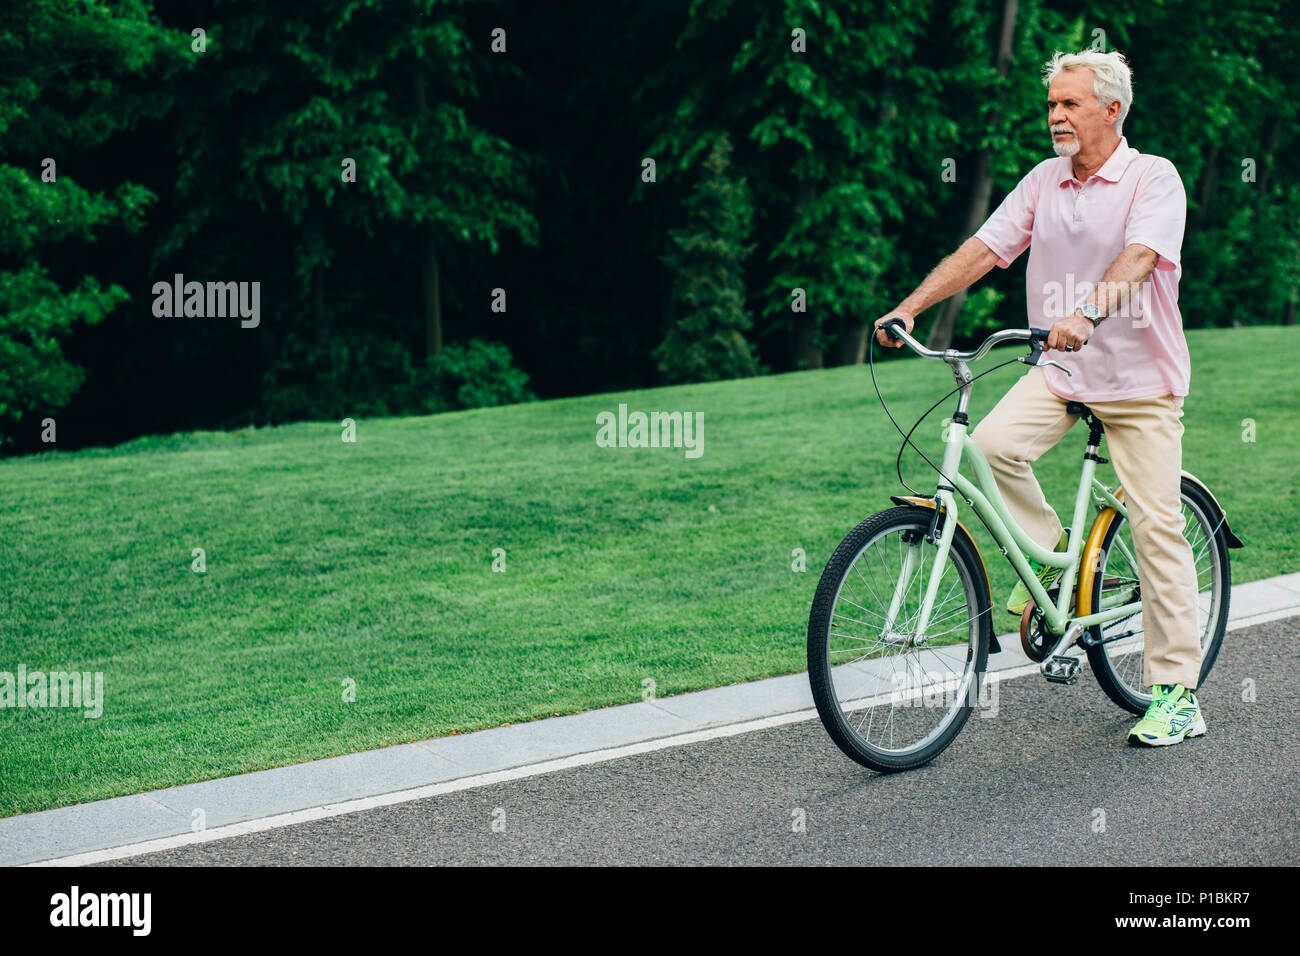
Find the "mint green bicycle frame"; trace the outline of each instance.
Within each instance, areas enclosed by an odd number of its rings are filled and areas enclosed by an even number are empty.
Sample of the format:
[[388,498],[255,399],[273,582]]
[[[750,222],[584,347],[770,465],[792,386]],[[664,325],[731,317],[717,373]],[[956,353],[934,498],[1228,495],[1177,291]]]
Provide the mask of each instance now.
[[[1091,503],[1097,511],[1110,505],[1127,519],[1125,505],[1095,477],[1097,446],[1088,445],[1089,456],[1085,456],[1075,501],[1072,527],[1079,531],[1071,536],[1067,552],[1047,551],[1032,541],[1009,513],[985,456],[968,433],[968,424],[948,419],[942,435],[945,447],[941,470],[966,503],[972,507],[989,528],[1003,555],[1008,559],[1043,614],[1045,631],[1059,638],[1071,629],[1076,636],[1084,629],[1140,612],[1141,600],[1122,600],[1133,592],[1104,602],[1109,606],[1093,614],[1073,618],[1067,609],[1074,588],[1064,585],[1076,578],[1087,536],[1084,523]],[[960,514],[956,497],[941,480],[935,496],[945,513],[916,629],[916,643],[926,643],[924,637]],[[887,614],[886,629],[892,628],[919,557],[921,542],[916,540],[909,548]],[[1029,557],[1041,564],[1063,568],[1059,594],[1054,604],[1028,563]],[[964,362],[952,351],[944,355],[962,385],[958,412],[965,418],[972,378]],[[969,453],[978,485],[959,473],[960,466]],[[1136,568],[1136,559],[1122,540],[1116,537],[1114,544]],[[903,334],[921,353],[930,352]],[[1056,654],[1073,641],[1060,641]]]
[[[1075,580],[1087,534],[1072,534],[1067,552],[1048,551],[1033,542],[1012,518],[998,490],[986,458],[969,434],[967,424],[948,422],[943,437],[946,447],[942,468],[964,500],[979,514],[1042,612],[1047,630],[1054,635],[1062,635],[1071,624],[1086,628],[1131,615],[1142,609],[1140,600],[1119,605],[1082,617],[1071,617],[1068,611],[1073,589],[1062,586],[1054,604],[1026,560],[1030,557],[1041,564],[1062,568],[1062,583]],[[924,635],[960,513],[954,493],[941,488],[935,494],[946,513],[918,622],[917,633]],[[1091,503],[1098,509],[1109,504],[1127,519],[1126,509],[1110,490],[1095,478],[1096,461],[1085,457],[1074,506],[1072,527],[1082,529]],[[891,623],[901,601],[903,588],[915,558],[908,554],[889,616]],[[965,454],[970,457],[979,486],[957,471]],[[1127,554],[1133,567],[1137,567],[1133,554]],[[912,546],[913,552],[920,549],[919,541]],[[1122,540],[1116,544],[1127,552]]]

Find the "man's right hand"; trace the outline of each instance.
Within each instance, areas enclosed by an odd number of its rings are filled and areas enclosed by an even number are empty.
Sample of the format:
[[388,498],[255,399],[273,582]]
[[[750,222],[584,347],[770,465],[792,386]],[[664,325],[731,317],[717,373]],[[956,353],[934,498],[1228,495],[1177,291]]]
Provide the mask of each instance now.
[[876,340],[883,346],[897,348],[902,347],[904,343],[891,337],[888,332],[880,328],[883,323],[893,318],[900,318],[904,321],[905,329],[910,335],[914,325],[914,316],[906,312],[896,310],[890,312],[878,319],[874,324]]

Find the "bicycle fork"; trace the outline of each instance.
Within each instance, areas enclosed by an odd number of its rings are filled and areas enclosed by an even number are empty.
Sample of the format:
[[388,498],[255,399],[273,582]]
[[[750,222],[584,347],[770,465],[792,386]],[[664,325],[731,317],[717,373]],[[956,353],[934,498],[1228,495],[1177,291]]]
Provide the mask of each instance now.
[[[935,498],[936,505],[931,514],[926,533],[914,532],[910,539],[904,538],[908,548],[895,586],[881,640],[888,644],[904,643],[908,646],[923,646],[929,641],[926,634],[940,582],[946,570],[948,556],[957,523],[953,488],[942,482],[938,487]],[[909,589],[915,572],[927,580],[913,635],[899,634],[894,627],[897,616]],[[959,467],[961,450],[959,444],[954,442],[946,447],[942,473],[947,474]],[[924,556],[923,547],[926,543],[934,545],[935,551],[928,578],[924,574]]]
[[[941,529],[935,529],[939,514],[937,507],[932,514],[930,526],[926,533],[914,532],[904,538],[907,548],[893,591],[881,636],[882,642],[888,645],[924,646],[929,639],[926,634],[940,581],[946,569],[947,557],[956,522],[944,520]],[[925,589],[916,618],[916,624],[911,636],[896,629],[896,622],[913,580],[918,578],[926,581]],[[927,576],[924,566],[925,561],[923,548],[926,543],[936,544],[934,557]]]

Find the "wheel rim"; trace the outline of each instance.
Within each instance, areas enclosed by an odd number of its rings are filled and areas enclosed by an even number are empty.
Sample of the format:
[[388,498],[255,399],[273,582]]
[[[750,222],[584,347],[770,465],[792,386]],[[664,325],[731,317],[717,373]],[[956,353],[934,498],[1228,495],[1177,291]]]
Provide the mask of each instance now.
[[[924,526],[909,528],[895,526],[873,537],[857,553],[836,589],[827,631],[827,652],[831,689],[845,727],[863,746],[885,755],[902,756],[927,748],[974,699],[978,634],[977,590],[968,570],[951,550],[940,582],[923,644],[917,644],[916,623],[937,548],[924,541]],[[909,572],[901,589],[899,611],[891,627],[885,627],[896,584],[905,572]]]
[[[1197,577],[1197,620],[1202,661],[1213,638],[1223,599],[1223,578],[1218,568],[1219,556],[1214,537],[1215,527],[1206,513],[1187,497],[1182,497],[1182,511],[1185,537],[1191,546]],[[1101,632],[1103,639],[1117,632],[1133,630],[1132,636],[1104,645],[1106,663],[1117,680],[1129,694],[1139,701],[1150,703],[1151,694],[1143,690],[1144,640],[1143,614],[1139,613],[1102,625]],[[1101,585],[1097,607],[1103,609],[1109,604],[1124,602],[1126,591],[1138,578],[1130,524],[1126,519],[1121,525],[1102,556]]]

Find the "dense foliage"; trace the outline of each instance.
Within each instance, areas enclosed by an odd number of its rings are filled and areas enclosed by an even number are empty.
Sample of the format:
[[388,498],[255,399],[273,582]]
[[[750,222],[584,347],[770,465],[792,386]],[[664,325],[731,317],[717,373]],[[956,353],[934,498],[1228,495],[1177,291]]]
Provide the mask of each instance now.
[[753,250],[745,245],[754,211],[747,185],[731,176],[729,170],[732,147],[728,133],[722,132],[705,162],[702,179],[684,206],[690,226],[669,232],[673,248],[662,259],[674,278],[672,303],[674,323],[655,353],[665,379],[673,383],[737,378],[757,374],[756,363],[744,334],[753,324],[745,310],[744,261]]
[[[1293,322],[1300,295],[1300,188],[1294,166],[1300,21],[1284,0],[1070,4],[1059,0],[921,0],[917,3],[699,0],[535,3],[490,0],[0,0],[0,441],[13,451],[39,450],[53,417],[60,448],[114,442],[145,433],[363,415],[413,414],[555,396],[863,361],[866,327],[966,236],[1030,167],[1049,154],[1040,66],[1055,49],[1123,49],[1134,68],[1135,104],[1124,129],[1131,145],[1174,161],[1190,196],[1181,303],[1187,327]],[[931,343],[964,342],[985,328],[1022,321],[1023,273],[1013,267],[919,320]],[[154,285],[257,282],[257,320],[203,309],[159,316]]]

